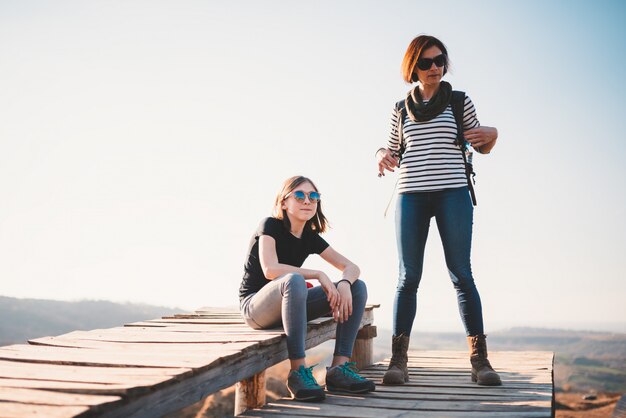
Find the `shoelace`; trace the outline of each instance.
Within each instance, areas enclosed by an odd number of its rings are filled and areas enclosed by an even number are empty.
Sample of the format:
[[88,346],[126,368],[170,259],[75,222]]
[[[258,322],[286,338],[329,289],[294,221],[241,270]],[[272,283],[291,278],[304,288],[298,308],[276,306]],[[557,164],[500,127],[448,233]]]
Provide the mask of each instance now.
[[312,373],[312,370],[316,365],[309,367],[300,366],[299,370],[297,371],[298,373],[302,378],[304,382],[307,386],[311,385],[312,386],[318,386],[318,384],[314,377]]
[[360,381],[365,381],[366,379],[361,376],[357,373],[358,369],[356,367],[356,362],[347,362],[339,366],[340,370],[346,375]]

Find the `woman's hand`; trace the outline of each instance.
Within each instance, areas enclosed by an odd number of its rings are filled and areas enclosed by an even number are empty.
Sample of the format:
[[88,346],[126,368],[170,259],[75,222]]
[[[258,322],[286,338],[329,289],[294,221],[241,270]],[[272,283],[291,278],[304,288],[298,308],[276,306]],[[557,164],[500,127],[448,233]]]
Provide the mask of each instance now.
[[339,297],[338,305],[334,308],[331,306],[335,321],[343,322],[347,320],[353,312],[351,287],[350,284],[358,279],[360,275],[360,270],[357,265],[352,262],[331,247],[329,245],[320,255],[321,257],[342,272],[342,278],[336,287]]
[[495,144],[494,141],[497,139],[498,135],[497,129],[494,127],[483,126],[468,130],[464,132],[464,136],[474,149],[481,153],[488,153],[492,149]]
[[327,296],[328,301],[335,320],[337,320],[338,310],[340,303],[341,296],[339,292],[332,281],[328,277],[325,273],[320,271],[317,278],[323,290]]
[[345,281],[341,281],[337,286],[337,289],[340,296],[340,301],[338,309],[338,322],[342,323],[348,320],[348,319],[352,314],[352,298],[351,287],[349,283]]
[[378,161],[379,176],[383,176],[385,175],[384,171],[385,169],[393,173],[393,169],[399,166],[398,159],[393,152],[386,148],[382,148],[376,153],[377,163]]

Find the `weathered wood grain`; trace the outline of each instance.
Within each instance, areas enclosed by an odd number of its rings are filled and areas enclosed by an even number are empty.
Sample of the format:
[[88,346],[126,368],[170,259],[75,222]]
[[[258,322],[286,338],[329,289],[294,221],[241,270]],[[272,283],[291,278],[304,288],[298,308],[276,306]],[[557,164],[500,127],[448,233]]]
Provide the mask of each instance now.
[[411,417],[428,418],[547,418],[551,416],[542,411],[534,412],[530,411],[522,413],[473,411],[455,411],[453,415],[448,411],[416,411],[398,410],[363,406],[357,407],[337,405],[315,404],[310,404],[294,402],[286,403],[271,403],[261,410],[250,410],[239,416],[250,418],[299,417],[324,417],[347,418],[407,418]]
[[70,406],[93,406],[118,401],[121,397],[113,396],[100,396],[58,392],[54,391],[39,390],[19,388],[12,388],[0,387],[0,408],[3,402],[16,402],[43,405]]
[[127,380],[149,378],[153,376],[156,378],[171,376],[177,376],[181,377],[188,373],[192,373],[190,368],[159,368],[137,367],[95,367],[37,363],[8,361],[0,360],[0,378],[17,379],[36,379],[96,383],[105,383],[109,384],[122,383]]
[[122,352],[114,350],[103,350],[57,347],[20,345],[13,345],[0,348],[0,360],[6,360],[42,363],[94,366],[127,367],[160,367],[183,368],[193,368],[208,367],[213,363],[230,356],[240,355],[239,351],[213,353],[209,352],[197,356],[191,353],[183,358],[179,355],[147,351],[129,352]]
[[[199,309],[193,313],[163,319],[139,322],[105,330],[77,331],[59,336],[33,339],[30,345],[0,346],[0,417],[46,416],[52,418],[74,416],[82,413],[104,417],[159,417],[189,405],[216,391],[245,380],[251,385],[240,385],[240,399],[250,394],[257,394],[262,385],[249,381],[251,377],[287,358],[286,340],[282,328],[255,332],[245,325],[237,311],[221,309]],[[552,372],[553,353],[533,352],[490,352],[490,360],[503,379],[503,387],[480,387],[470,381],[467,352],[411,351],[409,356],[411,382],[401,386],[380,386],[371,394],[356,396],[329,394],[325,402],[314,404],[283,400],[246,412],[242,416],[269,417],[287,416],[334,417],[398,417],[417,416],[429,418],[442,417],[551,417],[553,397]],[[307,349],[334,338],[336,325],[331,318],[320,318],[310,322],[305,345]],[[379,384],[387,366],[385,361],[361,372]],[[370,306],[364,316],[361,326],[373,324],[373,312]],[[375,327],[369,327],[361,335],[375,335]]]
[[163,353],[177,353],[181,354],[192,353],[205,353],[210,350],[212,352],[223,352],[240,351],[257,346],[258,342],[254,341],[231,343],[233,342],[196,343],[198,344],[168,342],[158,343],[124,342],[117,342],[59,337],[44,337],[28,341],[32,345],[37,345],[57,347],[103,349],[110,350],[150,352],[152,350],[158,350]]
[[39,405],[30,403],[12,402],[2,402],[0,405],[0,409],[2,418],[28,418],[32,417],[53,418],[64,418],[77,416],[89,410],[89,406],[61,406]]
[[[137,323],[132,326],[89,331],[76,331],[56,337],[44,337],[31,340],[31,345],[15,345],[0,348],[0,376],[0,389],[5,391],[5,404],[16,403],[16,398],[25,399],[41,392],[68,395],[67,400],[93,396],[103,402],[89,406],[90,414],[97,410],[98,416],[137,417],[159,416],[191,404],[214,392],[259,373],[288,357],[283,328],[257,332],[243,324],[238,314],[211,312],[210,314]],[[336,325],[331,318],[320,318],[309,324],[306,347],[310,348],[334,337]],[[370,307],[364,316],[362,324],[372,324],[373,314]],[[71,411],[58,409],[53,413],[60,416]]]
[[[363,395],[329,394],[324,402],[315,405],[284,399],[244,413],[244,417],[316,416],[323,417],[411,417],[551,417],[553,412],[552,353],[524,353],[510,352],[494,353],[507,367],[508,372],[502,373],[503,387],[481,387],[470,381],[466,352],[426,352],[423,358],[421,352],[414,351],[409,353],[413,364],[428,364],[428,369],[410,367],[411,381],[402,386],[385,386],[380,383],[389,361],[378,363],[370,368],[361,371],[362,376],[368,376],[378,383],[377,391]],[[446,359],[458,367],[451,367],[441,359]],[[533,366],[525,365],[524,359],[532,362]],[[534,383],[547,378],[549,383]]]
[[249,409],[260,408],[266,403],[265,372],[265,370],[249,378],[242,380],[236,384],[235,399],[234,414],[239,415]]

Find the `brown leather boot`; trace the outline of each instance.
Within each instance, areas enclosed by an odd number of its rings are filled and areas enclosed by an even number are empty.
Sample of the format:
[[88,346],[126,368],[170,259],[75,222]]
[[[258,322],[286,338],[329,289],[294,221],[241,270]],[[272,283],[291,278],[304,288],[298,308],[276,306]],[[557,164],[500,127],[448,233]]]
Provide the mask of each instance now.
[[470,352],[470,360],[472,365],[471,376],[473,382],[477,382],[478,385],[493,386],[497,386],[502,384],[500,377],[493,369],[488,359],[486,340],[486,335],[478,335],[474,336],[468,336],[467,339]]
[[408,357],[407,353],[409,345],[409,336],[401,335],[392,337],[392,357],[390,361],[388,369],[385,373],[383,379],[383,384],[392,385],[400,385],[409,381],[409,377],[407,365],[408,361]]

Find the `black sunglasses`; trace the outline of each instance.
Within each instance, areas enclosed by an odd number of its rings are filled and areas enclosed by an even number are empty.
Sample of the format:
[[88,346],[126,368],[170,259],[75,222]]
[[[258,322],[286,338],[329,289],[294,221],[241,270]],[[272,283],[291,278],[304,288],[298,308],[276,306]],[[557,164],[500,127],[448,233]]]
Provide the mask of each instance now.
[[433,58],[419,58],[417,62],[417,66],[420,70],[425,71],[431,68],[433,63],[438,67],[444,66],[446,62],[446,57],[443,53]]
[[303,192],[299,190],[288,193],[285,197],[286,200],[292,194],[296,201],[300,202],[304,202],[306,197],[308,197],[309,201],[312,203],[316,203],[320,201],[321,199],[321,194],[315,191],[312,191],[308,193]]

